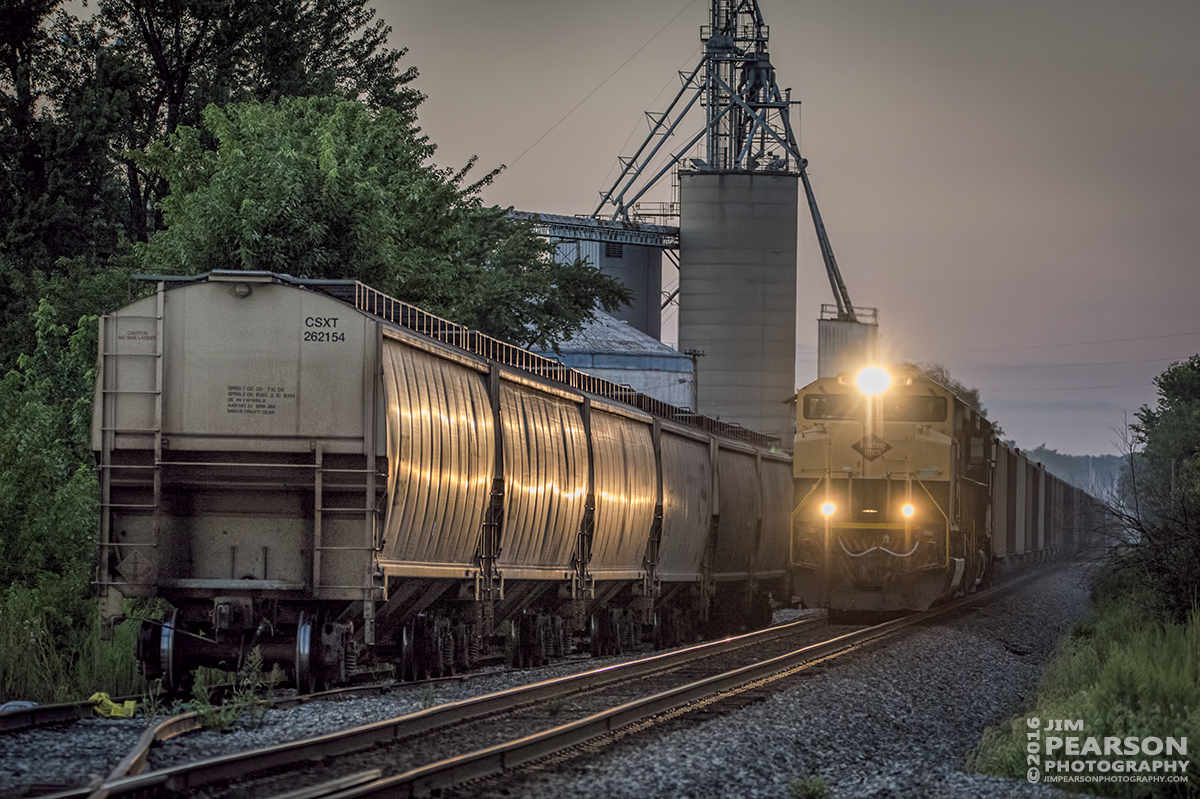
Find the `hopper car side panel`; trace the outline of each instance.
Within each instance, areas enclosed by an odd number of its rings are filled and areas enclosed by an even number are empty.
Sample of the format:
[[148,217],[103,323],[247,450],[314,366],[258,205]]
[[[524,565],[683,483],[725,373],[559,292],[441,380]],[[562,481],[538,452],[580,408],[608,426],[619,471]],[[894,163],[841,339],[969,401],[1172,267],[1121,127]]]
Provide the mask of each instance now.
[[712,496],[713,471],[710,459],[710,444],[687,435],[676,434],[664,427],[661,439],[661,451],[663,490],[663,525],[659,550],[658,570],[663,581],[681,581],[692,582],[700,580],[713,509]]
[[719,581],[744,579],[749,578],[761,528],[762,502],[759,474],[754,454],[722,445],[718,454],[718,476],[719,518],[716,546],[713,564],[713,575]]
[[389,504],[384,526],[384,559],[399,563],[473,566],[485,509],[489,500],[495,464],[495,430],[485,378],[479,372],[392,341],[385,342],[383,380],[388,403]]
[[508,574],[516,574],[515,569],[538,569],[565,572],[571,570],[584,513],[588,486],[588,458],[587,435],[578,404],[553,395],[540,393],[521,385],[506,382],[501,385],[501,408],[504,455],[506,509],[500,562]]
[[790,520],[793,500],[792,465],[790,461],[785,461],[763,456],[760,463],[760,470],[762,494],[762,528],[755,559],[755,575],[761,579],[773,579],[786,575],[789,556]]
[[657,470],[651,429],[649,424],[593,408],[590,418],[591,450],[593,460],[595,511],[590,570],[598,579],[636,577],[645,571],[645,558],[657,497]]

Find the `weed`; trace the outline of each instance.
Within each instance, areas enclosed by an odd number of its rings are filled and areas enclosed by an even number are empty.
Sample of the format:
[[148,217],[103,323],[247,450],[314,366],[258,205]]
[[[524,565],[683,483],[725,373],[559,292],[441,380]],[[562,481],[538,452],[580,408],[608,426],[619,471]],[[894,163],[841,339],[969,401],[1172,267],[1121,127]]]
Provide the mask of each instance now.
[[798,799],[823,799],[829,795],[829,788],[823,776],[815,774],[800,778],[788,778],[788,787],[792,795]]
[[[236,675],[217,669],[201,667],[196,670],[191,706],[203,728],[227,733],[240,723],[255,729],[261,726],[277,686],[284,677],[277,664],[264,676],[261,650],[256,646],[250,653],[242,670]],[[224,701],[214,701],[215,689],[229,689],[229,697]]]
[[150,717],[156,717],[164,714],[165,708],[162,701],[164,691],[161,679],[150,680],[146,686],[142,693],[142,699],[140,703],[141,708],[144,715]]
[[436,705],[437,703],[434,689],[432,685],[428,685],[424,690],[421,700],[421,705],[422,709],[428,709]]

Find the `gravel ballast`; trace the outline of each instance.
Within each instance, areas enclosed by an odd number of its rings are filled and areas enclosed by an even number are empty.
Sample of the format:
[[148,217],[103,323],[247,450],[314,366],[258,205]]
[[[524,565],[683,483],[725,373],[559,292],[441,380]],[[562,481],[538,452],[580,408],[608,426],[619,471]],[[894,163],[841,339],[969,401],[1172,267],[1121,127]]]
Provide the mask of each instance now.
[[[228,733],[199,731],[175,738],[153,748],[146,769],[159,769],[212,757],[255,749],[344,730],[415,712],[427,707],[630,660],[636,656],[598,658],[576,657],[541,668],[476,675],[467,680],[408,686],[400,685],[387,694],[313,702],[290,708],[267,711],[260,727],[241,726]],[[168,717],[140,717],[132,719],[93,719],[0,735],[0,796],[27,794],[34,786],[75,787],[98,784],[110,774],[147,728]]]
[[948,622],[921,628],[897,642],[861,653],[753,706],[655,738],[631,737],[595,756],[557,764],[552,771],[534,772],[513,783],[466,785],[453,796],[514,797],[692,797],[797,797],[794,782],[818,774],[833,797],[996,797],[1062,797],[1062,792],[1029,782],[964,773],[963,761],[986,727],[1018,711],[1023,698],[1032,691],[1059,638],[1088,607],[1088,592],[1080,569],[1065,569],[1022,587],[996,603]]

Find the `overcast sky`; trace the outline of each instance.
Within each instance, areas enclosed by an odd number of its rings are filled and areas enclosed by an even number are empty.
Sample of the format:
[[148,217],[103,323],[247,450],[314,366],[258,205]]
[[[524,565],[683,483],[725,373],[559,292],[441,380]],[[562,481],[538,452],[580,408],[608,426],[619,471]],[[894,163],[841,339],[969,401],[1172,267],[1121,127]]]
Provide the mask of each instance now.
[[[803,103],[796,129],[836,255],[854,303],[879,307],[884,348],[893,358],[943,362],[963,383],[979,387],[990,413],[1023,448],[1044,444],[1070,454],[1118,452],[1112,428],[1156,397],[1152,379],[1171,362],[1200,352],[1200,4],[1189,0],[761,0],[779,82]],[[376,0],[381,14],[394,29],[392,40],[420,70],[421,126],[439,146],[438,165],[457,166],[477,154],[481,169],[509,165],[484,196],[488,203],[559,214],[589,213],[614,173],[618,154],[630,154],[647,130],[643,111],[663,108],[678,87],[677,70],[691,68],[699,58],[699,27],[707,21],[708,0]],[[808,214],[799,219],[798,385],[815,378],[816,315],[832,298]]]

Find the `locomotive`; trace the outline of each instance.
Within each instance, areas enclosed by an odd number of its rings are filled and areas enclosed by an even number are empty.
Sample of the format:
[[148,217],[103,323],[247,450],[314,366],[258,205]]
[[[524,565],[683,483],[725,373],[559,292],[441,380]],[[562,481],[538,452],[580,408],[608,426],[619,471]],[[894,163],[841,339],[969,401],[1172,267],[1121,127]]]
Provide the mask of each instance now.
[[924,610],[938,600],[974,591],[985,582],[991,569],[1009,569],[1074,551],[1094,511],[1091,498],[1000,441],[991,423],[948,388],[912,369],[890,373],[874,365],[857,373],[819,379],[798,391],[794,463],[795,502],[791,558],[797,589],[806,604],[841,612],[874,614]]
[[141,623],[137,654],[143,673],[176,688],[195,665],[236,667],[257,647],[266,665],[280,664],[301,688],[342,681],[384,662],[402,677],[438,675],[502,656],[517,664],[537,664],[576,647],[607,654],[643,641],[662,644],[769,623],[772,599],[790,602],[791,460],[774,439],[664,404],[424,312],[354,281],[303,280],[267,272],[212,272],[196,277],[155,277],[156,291],[102,318],[93,429],[102,495],[98,582],[103,618],[119,618],[124,597],[168,600],[170,615]]

